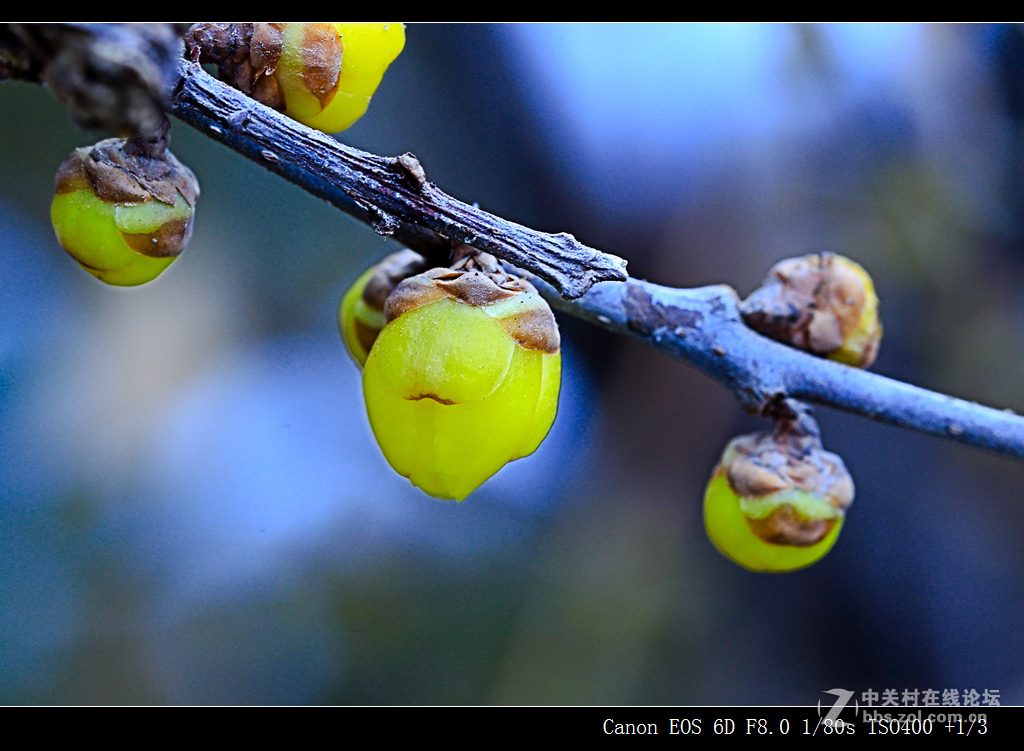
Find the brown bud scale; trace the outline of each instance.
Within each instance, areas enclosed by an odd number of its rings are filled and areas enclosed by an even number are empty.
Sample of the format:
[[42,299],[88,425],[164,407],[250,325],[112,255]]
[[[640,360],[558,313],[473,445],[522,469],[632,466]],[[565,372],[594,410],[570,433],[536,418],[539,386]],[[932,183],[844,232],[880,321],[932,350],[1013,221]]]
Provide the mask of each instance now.
[[55,177],[55,193],[62,194],[88,188],[103,201],[114,204],[132,204],[155,200],[174,206],[179,192],[192,207],[199,198],[199,186],[194,174],[166,149],[159,157],[125,152],[125,139],[112,138],[101,141],[93,146],[77,149],[60,164]]
[[791,506],[782,506],[764,519],[747,518],[747,523],[758,537],[765,541],[773,544],[806,547],[816,544],[826,537],[835,525],[836,520],[809,520],[799,517]]
[[[541,300],[532,284],[504,270],[495,257],[466,246],[459,246],[454,253],[455,261],[451,267],[433,268],[405,279],[398,284],[387,298],[384,307],[385,321],[390,322],[403,314],[420,307],[446,298],[474,306],[486,306],[513,302],[507,309],[503,308],[495,320],[522,348],[539,350],[552,355],[560,350],[560,337],[554,316],[549,307]],[[521,310],[513,303],[518,299],[523,302]],[[532,293],[532,300],[523,293]]]
[[769,543],[802,546],[814,545],[828,534],[836,522],[836,518],[805,518],[787,500],[787,493],[794,490],[802,491],[825,501],[841,516],[854,500],[853,480],[839,455],[824,450],[817,432],[803,432],[793,422],[781,421],[774,431],[742,436],[733,440],[727,448],[718,471],[723,471],[730,486],[741,499],[777,499],[778,504],[769,514],[755,518],[748,516],[747,523],[757,536]]
[[421,273],[427,269],[427,263],[423,257],[411,250],[405,249],[389,256],[379,263],[374,274],[367,282],[362,293],[362,299],[367,305],[376,310],[383,311],[387,298],[401,281],[417,274]]
[[303,61],[302,76],[308,90],[319,100],[322,107],[326,107],[334,97],[338,88],[343,56],[343,43],[337,31],[331,23],[310,23],[303,26],[303,34],[302,57]]
[[121,232],[121,236],[132,249],[141,254],[152,257],[167,257],[179,255],[190,241],[193,229],[193,220],[191,216],[187,219],[174,219],[166,221],[153,233],[145,234],[138,234]]

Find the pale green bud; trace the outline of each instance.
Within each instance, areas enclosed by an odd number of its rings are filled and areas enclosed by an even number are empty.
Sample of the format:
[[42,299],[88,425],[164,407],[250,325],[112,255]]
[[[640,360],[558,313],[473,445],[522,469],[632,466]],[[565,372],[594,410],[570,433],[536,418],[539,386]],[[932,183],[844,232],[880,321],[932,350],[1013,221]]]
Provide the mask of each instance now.
[[110,285],[133,286],[153,280],[181,253],[191,237],[195,204],[199,191],[194,175],[167,151],[159,158],[123,154],[123,139],[108,139],[93,147],[75,150],[61,165],[56,176],[55,196],[51,206],[51,218],[56,236],[61,245],[86,271]]
[[808,566],[823,557],[833,545],[840,531],[846,510],[853,501],[854,489],[852,479],[840,457],[822,449],[817,435],[796,435],[773,432],[740,436],[729,443],[707,487],[704,501],[705,523],[708,535],[721,552],[738,564],[754,571],[788,571]]

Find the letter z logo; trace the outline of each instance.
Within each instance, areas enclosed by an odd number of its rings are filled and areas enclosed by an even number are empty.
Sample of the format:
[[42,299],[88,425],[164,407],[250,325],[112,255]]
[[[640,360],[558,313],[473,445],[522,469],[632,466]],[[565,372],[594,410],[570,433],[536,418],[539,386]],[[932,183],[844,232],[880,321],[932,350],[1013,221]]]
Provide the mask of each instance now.
[[[853,698],[855,692],[838,688],[822,692],[824,693],[831,694],[837,697],[833,705],[824,719],[827,720],[835,721],[841,712],[846,706],[850,698]],[[819,716],[821,715],[821,700],[819,699],[817,707]],[[855,713],[859,712],[859,703],[855,702]]]

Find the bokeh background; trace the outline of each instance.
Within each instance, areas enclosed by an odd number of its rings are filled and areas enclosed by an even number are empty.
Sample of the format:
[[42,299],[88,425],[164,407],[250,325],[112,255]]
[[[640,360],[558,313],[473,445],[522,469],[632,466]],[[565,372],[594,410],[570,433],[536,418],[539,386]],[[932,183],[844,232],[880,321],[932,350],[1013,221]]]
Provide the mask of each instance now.
[[[719,385],[660,353],[562,316],[565,369],[560,410],[552,433],[535,455],[508,466],[461,505],[429,499],[389,470],[368,430],[357,373],[336,335],[336,305],[350,281],[396,245],[175,120],[172,148],[198,175],[203,189],[192,246],[159,280],[138,289],[107,288],[79,269],[57,246],[47,217],[54,170],[69,151],[106,135],[81,131],[45,89],[3,81],[0,90],[0,697],[3,703],[814,704],[831,688],[998,692],[1002,704],[1024,701],[1024,463],[819,408],[826,447],[844,456],[858,492],[836,548],[810,569],[786,575],[752,575],[719,555],[703,533],[702,489],[727,439],[760,428]],[[633,275],[676,287],[728,282],[745,296],[780,258],[825,249],[853,257],[874,273],[886,332],[876,371],[997,407],[1024,411],[1024,37],[1018,26],[570,25],[413,25],[368,114],[340,139],[386,156],[413,151],[439,186],[461,199],[541,230],[571,232],[590,245],[627,257]]]

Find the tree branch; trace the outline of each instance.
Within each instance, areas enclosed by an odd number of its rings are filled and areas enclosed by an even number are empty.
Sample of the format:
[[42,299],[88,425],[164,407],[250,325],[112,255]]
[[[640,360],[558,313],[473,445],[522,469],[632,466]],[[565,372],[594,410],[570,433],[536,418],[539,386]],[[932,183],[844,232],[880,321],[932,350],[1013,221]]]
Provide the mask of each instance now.
[[[802,353],[759,335],[741,322],[736,293],[726,285],[676,290],[637,280],[590,286],[599,281],[627,280],[624,260],[586,247],[567,234],[549,235],[523,227],[451,198],[427,181],[419,163],[411,154],[389,159],[353,149],[266,108],[206,74],[198,65],[180,61],[174,75],[171,112],[206,134],[426,256],[436,256],[447,251],[447,238],[471,244],[541,278],[534,280],[551,303],[563,311],[619,333],[630,335],[692,365],[730,389],[748,412],[763,414],[785,397],[801,399],[1018,458],[1024,458],[1024,418]],[[31,80],[37,78],[37,63],[9,45],[3,61],[7,73]],[[0,38],[0,49],[11,40]]]
[[600,284],[574,303],[562,300],[548,288],[545,296],[556,308],[616,332],[631,335],[694,366],[729,389],[749,413],[764,414],[773,405],[787,397],[826,405],[868,418],[1024,459],[1024,417],[941,394],[860,369],[816,357],[766,338],[746,326],[738,313],[738,297],[731,287],[720,285],[691,289],[673,289],[633,279],[621,284]]
[[399,233],[402,223],[410,223],[493,254],[546,280],[565,297],[578,298],[595,282],[627,279],[624,259],[589,248],[567,233],[548,235],[508,221],[450,197],[427,180],[422,167],[412,153],[388,159],[341,144],[333,137],[309,128],[279,114],[209,76],[198,64],[181,62],[181,84],[174,89],[171,112],[193,126],[369,224],[378,232],[403,240],[406,231]]

